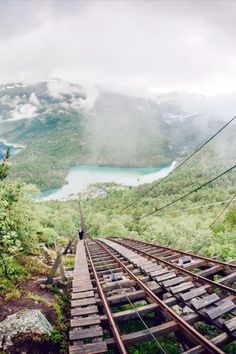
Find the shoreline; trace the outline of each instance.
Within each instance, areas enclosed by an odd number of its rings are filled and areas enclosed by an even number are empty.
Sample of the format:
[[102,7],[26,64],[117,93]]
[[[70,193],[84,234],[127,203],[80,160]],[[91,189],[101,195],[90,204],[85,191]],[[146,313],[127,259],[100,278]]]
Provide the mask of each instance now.
[[[66,183],[60,187],[48,189],[42,193],[41,197],[41,201],[58,200],[64,201],[69,200],[76,197],[78,193],[86,193],[87,189],[92,185],[94,185],[97,183],[111,183],[113,182],[119,185],[121,185],[125,188],[132,187],[136,187],[144,184],[151,183],[156,180],[164,178],[167,175],[174,170],[178,162],[175,160],[170,163],[168,167],[163,167],[158,171],[153,172],[142,175],[136,177],[136,181],[131,183],[127,184],[123,182],[115,180],[103,181],[98,181],[94,182],[94,181],[83,187],[83,190],[76,190],[72,192],[69,187],[72,184],[68,180],[69,172],[66,178]],[[95,168],[97,167],[102,167],[97,165],[89,166]],[[78,166],[74,166],[69,170],[71,171]],[[64,191],[64,190],[69,188],[69,190]],[[87,166],[86,164],[82,166]],[[61,196],[61,192],[63,192]]]

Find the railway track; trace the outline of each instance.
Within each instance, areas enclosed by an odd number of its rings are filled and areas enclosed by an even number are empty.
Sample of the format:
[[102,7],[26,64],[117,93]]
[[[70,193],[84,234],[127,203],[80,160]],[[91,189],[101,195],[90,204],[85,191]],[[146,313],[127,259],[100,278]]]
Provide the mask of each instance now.
[[[234,289],[230,285],[233,281],[236,272],[235,265],[221,264],[216,260],[209,260],[205,261],[200,257],[181,267],[177,263],[177,255],[157,246],[126,239],[102,239],[97,241],[87,240],[78,242],[74,275],[72,286],[70,346],[70,353],[101,353],[108,352],[128,353],[129,347],[152,340],[156,353],[172,353],[162,340],[164,334],[166,343],[171,342],[180,353],[224,353],[223,346],[236,339],[236,310]],[[211,338],[204,336],[200,329],[205,325],[210,326]],[[209,278],[216,274],[223,274],[222,278],[217,282]],[[205,271],[204,275],[194,274],[197,266]],[[194,263],[194,268],[190,268],[190,263]],[[213,272],[213,267],[221,267]],[[155,256],[159,251],[162,255]]]

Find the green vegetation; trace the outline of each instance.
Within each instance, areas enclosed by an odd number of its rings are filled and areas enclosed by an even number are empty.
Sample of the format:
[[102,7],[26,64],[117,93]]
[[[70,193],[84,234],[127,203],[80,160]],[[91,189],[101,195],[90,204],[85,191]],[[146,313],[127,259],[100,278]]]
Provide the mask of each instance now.
[[[44,338],[32,337],[30,346],[40,348],[44,346],[52,348],[52,352],[63,353],[67,352],[67,329],[68,324],[66,316],[69,299],[65,292],[54,286],[45,288],[46,296],[41,295],[39,284],[35,285],[35,279],[41,278],[49,274],[50,267],[45,264],[41,258],[43,255],[40,248],[45,245],[52,248],[52,253],[55,252],[54,247],[56,238],[62,246],[68,243],[68,238],[74,235],[79,226],[79,217],[78,206],[76,202],[67,202],[63,203],[55,202],[39,203],[34,201],[31,196],[35,194],[35,187],[23,183],[6,181],[5,176],[9,169],[5,170],[6,157],[0,167],[0,176],[4,176],[0,182],[0,305],[8,307],[8,303],[14,302],[14,311],[17,307],[20,309],[24,308],[24,301],[32,300],[37,303],[54,318],[54,329],[51,337]],[[74,263],[68,261],[71,265]],[[11,311],[11,307],[7,310]]]
[[0,273],[0,277],[19,281],[28,276],[29,269],[34,270],[34,268],[21,265],[17,257],[21,255],[27,256],[28,255],[35,256],[39,253],[40,245],[45,244],[52,247],[57,234],[61,241],[72,236],[78,228],[79,216],[76,203],[71,202],[65,203],[49,202],[44,204],[33,202],[31,197],[32,189],[26,185],[18,183],[8,183],[0,182]]
[[[125,236],[148,241],[155,242],[209,256],[219,256],[225,261],[236,257],[236,206],[232,203],[220,220],[210,228],[211,224],[224,205],[222,202],[228,201],[235,193],[236,171],[231,172],[207,187],[159,213],[155,213],[142,219],[143,215],[148,214],[195,188],[233,165],[233,159],[227,159],[211,150],[207,150],[170,177],[162,184],[143,197],[145,191],[156,183],[140,186],[136,188],[115,189],[113,184],[105,198],[87,199],[82,200],[82,204],[85,220],[90,233],[93,237],[104,236]],[[30,291],[23,291],[18,288],[19,283],[47,273],[48,268],[39,261],[40,246],[45,245],[54,251],[54,243],[56,238],[64,247],[70,237],[74,235],[79,226],[79,215],[77,202],[73,201],[65,202],[36,202],[31,198],[36,192],[36,187],[20,182],[14,182],[7,178],[9,167],[7,157],[0,166],[0,297],[2,301],[20,298],[23,293],[25,297],[48,307],[54,311],[57,321],[51,340],[65,348],[65,333],[67,329],[65,317],[65,307],[68,302],[67,297],[56,288],[52,288],[54,301],[53,303]],[[63,176],[70,164],[74,164],[80,146],[75,134],[74,139],[78,142],[72,145],[69,136],[69,132],[62,137],[62,143],[66,145],[67,152],[61,160],[63,152],[60,148],[61,142],[56,145],[54,140],[51,146],[49,137],[42,131],[42,139],[46,138],[44,146],[40,140],[33,142],[35,153],[31,165],[27,148],[17,158],[19,163],[23,157],[22,163],[17,164],[21,176],[30,181],[38,176],[37,184],[44,188],[49,187],[47,180],[52,173],[52,186],[58,176],[58,171],[63,169]],[[157,345],[154,341],[148,341],[128,348],[131,354],[159,352]],[[160,336],[159,341],[167,352],[178,353],[180,349],[173,336]],[[122,329],[126,334],[138,328],[137,321],[124,322]],[[211,327],[200,325],[198,329],[203,333],[211,337],[214,333]],[[65,260],[66,266],[73,266],[74,261],[68,256]],[[52,130],[59,140],[60,130],[54,129],[52,124]],[[68,165],[61,166],[59,162],[66,158]],[[234,351],[233,345],[226,347],[229,353]],[[11,168],[16,174],[16,165]],[[41,176],[48,173],[46,180]],[[70,149],[70,159],[68,160],[68,149]],[[53,170],[48,164],[48,160],[53,166]],[[46,154],[48,159],[43,161]],[[132,207],[126,207],[132,203]],[[151,316],[148,321],[152,322]]]
[[[33,274],[46,274],[45,268],[36,257],[40,254],[40,246],[45,245],[52,248],[56,237],[62,244],[67,243],[67,239],[71,237],[75,233],[79,226],[79,214],[76,202],[71,202],[61,203],[57,202],[37,203],[33,201],[32,194],[35,193],[35,187],[17,182],[7,182],[5,178],[1,178],[0,185],[0,294],[8,289],[14,288],[13,284],[27,279]],[[6,174],[5,164],[8,168],[9,152],[8,151],[0,167],[0,175],[2,176]]]
[[128,352],[128,353],[133,354],[147,354],[154,353],[159,354],[163,353],[162,347],[164,349],[166,353],[177,354],[181,352],[178,344],[174,336],[169,334],[157,338],[159,345],[153,340],[151,341],[145,341],[139,344],[134,345],[129,347]]
[[[101,236],[125,236],[133,238],[139,238],[145,241],[155,242],[173,247],[189,250],[209,256],[219,255],[223,261],[236,257],[236,207],[233,203],[216,224],[211,227],[209,226],[224,205],[220,202],[229,200],[235,192],[236,171],[232,171],[212,184],[176,204],[146,218],[140,219],[143,215],[147,214],[190,191],[233,165],[231,160],[225,160],[219,164],[213,152],[209,151],[196,161],[191,162],[170,177],[164,182],[142,198],[143,194],[151,185],[144,185],[126,190],[111,191],[107,197],[88,200],[83,202],[84,215],[91,235],[96,237]],[[130,208],[126,208],[131,202],[135,202]]]
[[45,190],[51,188],[59,187],[65,183],[65,178],[71,166],[80,163],[82,155],[81,148],[83,142],[81,138],[82,127],[81,124],[81,118],[79,114],[70,114],[70,116],[63,116],[57,113],[56,115],[45,117],[45,121],[36,120],[33,125],[28,126],[27,123],[23,123],[8,135],[8,139],[13,139],[27,145],[26,148],[13,157],[11,172],[11,178],[19,178],[28,183],[33,183],[41,190]]
[[[11,179],[20,178],[25,182],[35,184],[41,190],[59,187],[65,183],[65,178],[71,166],[78,164],[137,167],[150,167],[161,166],[174,160],[178,160],[194,148],[206,137],[222,124],[219,120],[209,120],[203,115],[194,115],[189,119],[182,120],[181,117],[186,115],[181,104],[163,101],[158,103],[147,98],[137,97],[101,90],[93,107],[88,104],[91,98],[89,94],[87,98],[80,86],[66,83],[69,92],[61,91],[61,84],[60,80],[55,84],[58,90],[56,96],[50,89],[50,84],[44,82],[29,86],[16,87],[9,90],[3,87],[0,93],[0,109],[2,117],[1,126],[1,138],[11,142],[22,144],[26,147],[12,158]],[[34,113],[30,119],[24,116],[18,120],[12,119],[14,110],[26,104],[32,104],[32,95],[39,102]],[[190,111],[196,111],[195,105]],[[172,116],[178,119],[167,119]]]
[[2,162],[0,164],[0,181],[5,179],[7,177],[9,169],[9,165],[8,163],[10,156],[10,149],[8,148]]

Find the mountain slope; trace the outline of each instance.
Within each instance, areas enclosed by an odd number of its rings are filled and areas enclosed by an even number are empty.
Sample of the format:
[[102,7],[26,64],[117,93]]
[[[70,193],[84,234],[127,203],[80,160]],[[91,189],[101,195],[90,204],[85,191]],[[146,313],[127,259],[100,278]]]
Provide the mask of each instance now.
[[50,187],[57,187],[62,185],[70,167],[76,164],[94,164],[128,166],[158,166],[179,158],[190,151],[222,124],[221,117],[215,120],[210,119],[211,115],[202,103],[205,99],[185,94],[185,101],[178,95],[159,96],[155,98],[135,97],[95,88],[88,90],[80,86],[55,79],[34,85],[12,84],[5,86],[0,86],[0,138],[6,139],[11,142],[24,144],[26,148],[12,158],[12,178],[21,178],[28,182],[34,183],[44,190]]

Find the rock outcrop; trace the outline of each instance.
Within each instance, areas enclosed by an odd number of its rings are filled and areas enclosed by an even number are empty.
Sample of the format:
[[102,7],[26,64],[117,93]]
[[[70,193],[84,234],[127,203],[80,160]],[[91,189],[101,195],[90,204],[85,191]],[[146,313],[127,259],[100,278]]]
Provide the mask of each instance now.
[[19,336],[24,334],[41,335],[46,334],[50,335],[52,331],[52,327],[51,325],[41,311],[36,309],[31,310],[25,309],[14,314],[10,315],[1,322],[0,323],[0,349],[6,350],[13,345],[13,339]]

